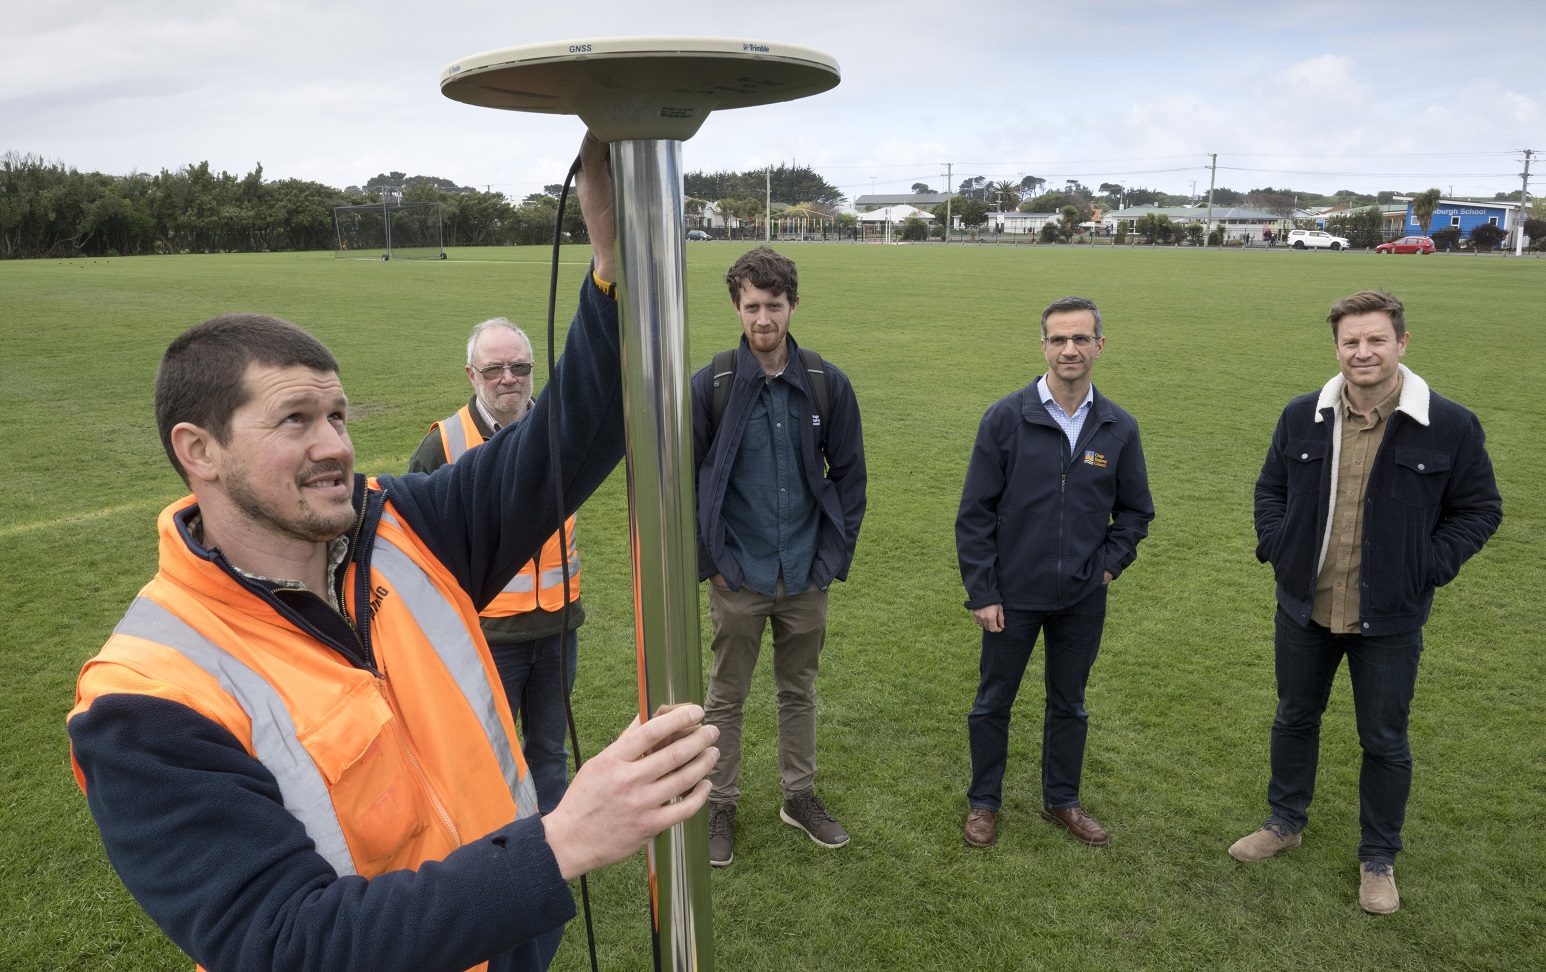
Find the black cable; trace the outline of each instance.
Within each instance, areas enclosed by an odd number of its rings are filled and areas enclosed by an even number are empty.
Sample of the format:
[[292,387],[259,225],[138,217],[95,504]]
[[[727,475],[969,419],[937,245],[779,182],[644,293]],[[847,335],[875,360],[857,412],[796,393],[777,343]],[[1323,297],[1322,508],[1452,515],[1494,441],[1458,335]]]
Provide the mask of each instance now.
[[[570,550],[563,486],[561,452],[559,443],[560,403],[557,386],[555,339],[556,298],[558,285],[560,248],[564,215],[570,188],[582,165],[578,156],[567,173],[558,201],[554,235],[547,322],[547,348],[549,383],[552,389],[549,399],[548,425],[555,507],[560,515],[559,538],[563,601],[559,614],[561,630],[558,639],[559,668],[564,707],[576,774],[583,764],[570,697],[570,683],[566,656],[569,636],[569,618],[571,597]],[[587,877],[580,875],[581,896],[592,972],[599,972]]]

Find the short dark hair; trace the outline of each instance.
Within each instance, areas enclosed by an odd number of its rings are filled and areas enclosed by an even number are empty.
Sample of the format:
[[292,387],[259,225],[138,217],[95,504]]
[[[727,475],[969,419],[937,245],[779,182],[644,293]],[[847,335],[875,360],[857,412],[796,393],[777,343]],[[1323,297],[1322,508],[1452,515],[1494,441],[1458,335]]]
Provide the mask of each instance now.
[[1087,311],[1093,314],[1095,338],[1103,337],[1101,312],[1095,302],[1079,296],[1067,296],[1054,301],[1041,314],[1041,337],[1044,341],[1046,337],[1046,323],[1051,314],[1075,311]]
[[1393,326],[1398,342],[1405,333],[1404,308],[1403,303],[1392,294],[1382,291],[1366,290],[1345,297],[1333,304],[1327,318],[1335,340],[1339,335],[1338,325],[1343,317],[1378,312],[1386,312]]
[[796,266],[792,260],[768,246],[763,245],[744,253],[727,272],[725,279],[735,306],[739,308],[741,289],[743,282],[778,296],[787,295],[791,304],[798,303],[798,274]]
[[216,316],[186,330],[171,343],[160,362],[155,385],[155,414],[162,445],[177,472],[187,484],[188,477],[173,449],[170,432],[179,423],[188,422],[211,433],[222,446],[230,440],[231,416],[251,398],[251,390],[244,379],[250,363],[276,367],[302,366],[321,372],[336,374],[339,370],[335,357],[318,339],[292,323],[272,316],[250,313],[235,313]]

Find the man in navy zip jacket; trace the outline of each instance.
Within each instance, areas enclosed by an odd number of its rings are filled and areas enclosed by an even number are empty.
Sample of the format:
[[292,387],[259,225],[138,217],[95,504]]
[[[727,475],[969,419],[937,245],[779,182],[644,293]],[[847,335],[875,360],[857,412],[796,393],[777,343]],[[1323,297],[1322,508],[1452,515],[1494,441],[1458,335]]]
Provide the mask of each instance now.
[[[161,516],[161,571],[136,600],[101,655],[85,666],[68,726],[75,768],[113,867],[146,912],[179,947],[211,972],[257,968],[435,972],[487,967],[492,972],[544,969],[574,908],[567,880],[625,857],[706,803],[715,732],[691,704],[632,727],[584,766],[552,813],[538,816],[528,774],[518,774],[512,729],[475,617],[623,456],[617,309],[612,295],[612,197],[606,146],[586,135],[579,191],[596,254],[558,372],[527,421],[506,429],[452,467],[371,482],[355,472],[336,360],[320,342],[288,322],[255,314],[221,315],[189,330],[169,347],[157,380],[157,424],[169,457],[194,494]],[[564,512],[554,505],[547,414],[561,395]],[[449,848],[388,869],[371,866],[416,843]],[[459,831],[454,821],[493,818],[486,831]],[[462,801],[438,802],[434,780]],[[474,728],[445,739],[443,725]],[[426,713],[425,700],[453,703]]]
[[1109,586],[1133,560],[1154,513],[1136,420],[1092,387],[1091,372],[1104,344],[1100,310],[1083,297],[1065,297],[1048,306],[1041,317],[1042,348],[1049,370],[1041,379],[990,406],[979,425],[955,525],[959,563],[968,598],[965,603],[983,632],[979,690],[968,720],[972,772],[964,837],[969,846],[990,847],[997,839],[1011,710],[1038,635],[1043,632],[1046,693],[1041,764],[1043,817],[1088,846],[1105,846],[1108,834],[1080,803],[1080,785],[1087,730],[1084,690],[1100,645]]
[[1400,908],[1393,873],[1412,777],[1408,724],[1425,624],[1436,588],[1453,581],[1465,561],[1478,552],[1502,521],[1502,506],[1479,420],[1469,410],[1437,394],[1400,362],[1409,341],[1402,303],[1387,292],[1363,291],[1335,303],[1328,317],[1341,370],[1320,391],[1293,399],[1281,415],[1254,491],[1258,557],[1272,565],[1276,579],[1275,668],[1279,702],[1271,731],[1270,814],[1263,826],[1228,848],[1237,861],[1259,861],[1300,845],[1314,791],[1321,720],[1341,658],[1347,658],[1362,756],[1360,780],[1360,906],[1380,915]]

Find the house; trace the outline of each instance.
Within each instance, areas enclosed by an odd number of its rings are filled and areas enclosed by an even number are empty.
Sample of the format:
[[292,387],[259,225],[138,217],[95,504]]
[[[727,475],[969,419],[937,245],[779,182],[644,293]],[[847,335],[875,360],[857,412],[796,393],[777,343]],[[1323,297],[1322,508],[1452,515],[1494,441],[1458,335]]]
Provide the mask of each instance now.
[[903,205],[924,209],[943,204],[953,196],[949,193],[904,193],[902,194],[876,194],[862,195],[855,198],[853,204],[854,210],[860,214],[887,207]]
[[[1245,239],[1260,240],[1264,230],[1271,228],[1276,234],[1285,223],[1286,217],[1248,208],[1215,206],[1212,211],[1213,226],[1224,229],[1226,239]],[[1172,223],[1195,223],[1206,224],[1210,213],[1206,206],[1174,207],[1140,206],[1120,210],[1104,215],[1101,225],[1113,232],[1118,228],[1124,228],[1129,232],[1134,232],[1139,219],[1148,214],[1167,217]]]
[[935,217],[930,213],[905,204],[898,204],[879,209],[858,213],[859,224],[867,231],[873,227],[877,233],[887,233],[897,228],[908,218],[917,218],[926,223],[932,223]]
[[[1062,216],[1058,213],[1039,213],[1007,211],[987,213],[987,220],[980,229],[986,233],[1009,235],[1016,234],[1038,234],[1046,223],[1060,223]],[[957,221],[958,229],[961,224]]]

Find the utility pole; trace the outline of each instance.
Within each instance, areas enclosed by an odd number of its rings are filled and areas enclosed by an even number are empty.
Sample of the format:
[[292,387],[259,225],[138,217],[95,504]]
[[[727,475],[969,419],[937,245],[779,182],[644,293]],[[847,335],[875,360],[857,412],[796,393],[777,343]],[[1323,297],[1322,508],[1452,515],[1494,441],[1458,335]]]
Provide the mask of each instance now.
[[1210,182],[1208,201],[1207,228],[1205,238],[1205,249],[1210,245],[1212,226],[1212,219],[1214,192],[1216,177],[1216,171],[1217,153],[1211,153]]
[[953,163],[946,162],[947,174],[946,190],[947,198],[946,203],[947,211],[943,237],[944,243],[948,244],[952,226],[953,175]]
[[771,219],[772,215],[771,204],[771,171],[772,167],[770,164],[766,171],[766,213],[765,236],[765,242],[771,242]]
[[1524,170],[1522,174],[1522,188],[1520,204],[1515,230],[1516,247],[1515,252],[1516,257],[1522,255],[1524,228],[1529,196],[1528,190],[1529,180],[1529,173],[1533,150],[1524,149]]

